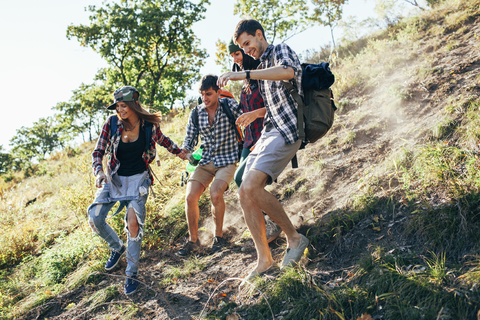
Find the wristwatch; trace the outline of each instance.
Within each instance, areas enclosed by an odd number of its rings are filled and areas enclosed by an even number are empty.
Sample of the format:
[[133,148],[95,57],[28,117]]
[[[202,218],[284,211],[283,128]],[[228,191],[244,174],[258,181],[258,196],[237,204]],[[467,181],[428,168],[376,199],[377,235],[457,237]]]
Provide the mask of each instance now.
[[247,70],[245,71],[246,75],[246,80],[249,80],[250,78],[250,70]]

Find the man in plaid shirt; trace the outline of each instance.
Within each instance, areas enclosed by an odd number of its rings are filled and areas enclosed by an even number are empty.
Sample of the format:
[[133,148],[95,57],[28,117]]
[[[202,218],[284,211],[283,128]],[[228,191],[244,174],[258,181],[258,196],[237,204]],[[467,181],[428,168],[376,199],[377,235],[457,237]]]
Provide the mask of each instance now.
[[[300,260],[309,241],[305,236],[298,233],[277,198],[265,190],[265,186],[275,180],[294,156],[300,147],[302,142],[299,138],[297,126],[297,105],[294,99],[287,91],[281,81],[290,81],[298,90],[300,95],[303,94],[301,88],[302,68],[297,56],[289,46],[283,43],[276,46],[267,44],[263,28],[257,20],[241,20],[237,25],[233,38],[246,54],[262,62],[256,70],[237,72],[227,72],[219,77],[218,83],[221,88],[230,81],[238,81],[246,79],[254,79],[258,80],[267,111],[264,122],[264,128],[261,136],[254,149],[247,159],[242,185],[239,190],[239,196],[245,219],[255,243],[257,254],[257,264],[255,269],[246,277],[242,283],[264,273],[273,266],[274,262],[268,244],[266,235],[265,222],[262,215],[262,210],[276,223],[281,227],[287,238],[287,250],[281,268],[293,265]],[[247,122],[240,125],[248,125]]]
[[203,77],[200,83],[200,92],[204,103],[197,106],[198,120],[198,128],[194,124],[190,114],[187,130],[182,149],[192,153],[195,146],[195,131],[198,129],[201,138],[203,151],[201,160],[188,182],[186,194],[186,215],[189,231],[189,238],[183,247],[178,251],[176,255],[185,256],[199,245],[198,234],[199,207],[198,202],[201,196],[211,183],[210,192],[215,228],[215,234],[212,245],[212,251],[216,252],[226,245],[223,235],[223,222],[225,210],[225,202],[223,196],[233,178],[238,158],[238,144],[236,136],[235,127],[231,124],[220,103],[226,103],[236,119],[242,114],[239,104],[234,99],[220,98],[220,90],[217,84],[218,77],[212,75],[208,75]]

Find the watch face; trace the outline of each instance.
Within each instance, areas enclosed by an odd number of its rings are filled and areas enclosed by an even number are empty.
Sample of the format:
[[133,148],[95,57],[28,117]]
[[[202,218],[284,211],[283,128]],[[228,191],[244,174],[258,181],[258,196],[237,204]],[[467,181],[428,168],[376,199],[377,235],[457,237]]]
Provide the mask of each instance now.
[[287,66],[285,65],[282,67],[285,69],[287,69]]

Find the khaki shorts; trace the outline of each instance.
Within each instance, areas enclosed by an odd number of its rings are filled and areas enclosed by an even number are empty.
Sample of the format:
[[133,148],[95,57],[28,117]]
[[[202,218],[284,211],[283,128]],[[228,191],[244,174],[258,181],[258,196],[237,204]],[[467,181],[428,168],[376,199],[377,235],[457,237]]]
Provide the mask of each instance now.
[[260,138],[257,142],[253,151],[249,154],[247,158],[242,180],[244,181],[248,173],[251,169],[255,169],[265,173],[270,177],[267,180],[267,185],[272,183],[280,175],[299,149],[302,141],[300,139],[291,144],[286,144],[284,139],[277,129],[272,129],[267,132],[263,132]]
[[233,178],[236,168],[236,164],[231,164],[226,166],[215,168],[213,162],[210,162],[205,165],[199,165],[195,170],[190,179],[190,181],[198,181],[207,189],[209,185],[213,180],[214,178],[220,180],[225,181],[229,185]]

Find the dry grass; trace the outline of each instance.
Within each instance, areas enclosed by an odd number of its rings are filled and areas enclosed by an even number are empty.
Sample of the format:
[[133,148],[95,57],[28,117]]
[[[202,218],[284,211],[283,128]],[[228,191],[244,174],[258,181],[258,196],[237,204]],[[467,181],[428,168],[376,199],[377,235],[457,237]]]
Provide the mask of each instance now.
[[[88,275],[103,268],[106,248],[99,238],[93,234],[88,226],[86,209],[91,204],[95,193],[94,182],[91,169],[91,152],[94,146],[94,142],[81,145],[76,151],[77,155],[73,157],[71,151],[53,154],[52,158],[40,164],[36,175],[22,180],[17,184],[12,183],[3,185],[0,208],[0,217],[4,222],[0,227],[3,236],[0,240],[0,265],[2,269],[3,283],[0,298],[0,316],[7,317],[21,314],[60,293],[88,282]],[[144,240],[144,247],[162,249],[186,233],[186,226],[184,215],[184,191],[180,186],[180,176],[185,167],[185,163],[167,152],[163,147],[157,147],[160,166],[151,165],[158,179],[153,187],[156,198],[151,195],[146,207],[150,215],[145,227],[148,231]],[[163,132],[181,146],[187,115],[181,113],[162,128]],[[124,237],[123,218],[112,219],[112,226]],[[200,202],[205,204],[209,196],[204,196]],[[37,199],[27,207],[27,201]]]

